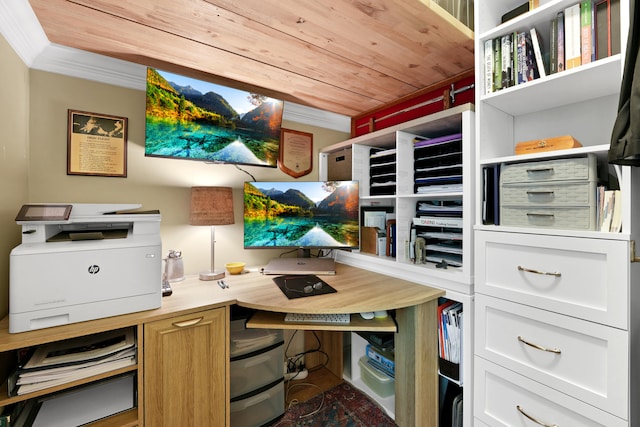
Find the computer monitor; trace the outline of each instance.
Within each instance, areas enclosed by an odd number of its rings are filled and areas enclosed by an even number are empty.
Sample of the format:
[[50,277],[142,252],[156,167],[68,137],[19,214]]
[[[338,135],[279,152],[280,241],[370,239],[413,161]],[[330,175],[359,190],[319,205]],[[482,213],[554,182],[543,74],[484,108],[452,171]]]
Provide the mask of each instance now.
[[244,182],[244,249],[295,249],[299,249],[299,256],[308,256],[310,249],[353,249],[359,247],[359,194],[357,181],[295,181],[279,182]]

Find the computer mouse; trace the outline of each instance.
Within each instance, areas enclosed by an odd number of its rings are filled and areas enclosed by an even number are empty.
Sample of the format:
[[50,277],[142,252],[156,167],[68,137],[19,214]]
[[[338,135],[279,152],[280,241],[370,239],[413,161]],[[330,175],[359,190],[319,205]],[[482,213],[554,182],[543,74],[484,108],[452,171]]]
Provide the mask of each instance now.
[[374,312],[361,312],[360,314],[362,318],[366,320],[370,320],[374,318]]

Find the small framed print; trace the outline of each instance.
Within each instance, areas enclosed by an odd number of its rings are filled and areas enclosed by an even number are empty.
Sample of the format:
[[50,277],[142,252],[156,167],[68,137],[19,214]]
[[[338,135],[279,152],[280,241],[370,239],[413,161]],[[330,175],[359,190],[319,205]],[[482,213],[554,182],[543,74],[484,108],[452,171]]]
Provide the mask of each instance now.
[[301,177],[310,173],[313,167],[312,157],[313,151],[313,134],[309,133],[286,129],[281,129],[281,142],[278,162],[278,166],[282,171],[295,178]]
[[68,142],[67,175],[81,175],[115,177],[127,177],[127,133],[128,121],[126,117],[122,117],[72,110],[68,110]]

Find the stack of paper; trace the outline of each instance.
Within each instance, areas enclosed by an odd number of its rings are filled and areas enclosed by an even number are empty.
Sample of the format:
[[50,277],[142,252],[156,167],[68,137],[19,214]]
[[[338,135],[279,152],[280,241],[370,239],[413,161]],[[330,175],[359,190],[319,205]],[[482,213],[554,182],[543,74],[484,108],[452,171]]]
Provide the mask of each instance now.
[[24,364],[17,369],[10,377],[8,381],[8,387],[10,395],[21,395],[74,381],[136,364],[136,344],[132,329],[107,332],[43,345],[37,348]]

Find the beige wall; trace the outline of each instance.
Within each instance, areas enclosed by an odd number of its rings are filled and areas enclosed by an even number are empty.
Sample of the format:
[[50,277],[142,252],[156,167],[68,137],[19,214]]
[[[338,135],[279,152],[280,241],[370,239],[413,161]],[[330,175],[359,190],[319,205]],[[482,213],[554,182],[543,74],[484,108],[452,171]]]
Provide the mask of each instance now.
[[[235,225],[216,227],[216,267],[223,267],[226,262],[244,261],[249,265],[261,265],[280,253],[269,250],[243,250],[242,189],[244,181],[252,181],[251,176],[232,165],[213,165],[195,161],[148,158],[144,156],[145,92],[112,86],[40,71],[32,70],[30,74],[29,202],[123,203],[141,203],[144,209],[159,209],[162,215],[161,232],[164,255],[170,249],[182,249],[187,275],[210,268],[210,228],[188,225],[190,187],[198,185],[229,186],[234,189]],[[127,117],[129,122],[128,145],[128,177],[122,178],[66,175],[67,137],[67,109],[107,114]],[[314,133],[314,171],[299,180],[314,180],[318,178],[317,153],[319,148],[349,138],[345,133],[285,121],[284,127]],[[245,166],[240,166],[258,180],[292,180],[289,176],[277,169]],[[19,202],[7,208],[13,215],[18,211]]]
[[0,212],[0,317],[4,316],[8,311],[9,255],[11,249],[21,242],[20,227],[16,225],[14,219],[20,206],[28,200],[28,143],[29,131],[28,120],[29,70],[6,42],[4,38],[0,36],[0,80],[3,86],[3,100],[0,104],[0,127],[2,131],[0,138]]

